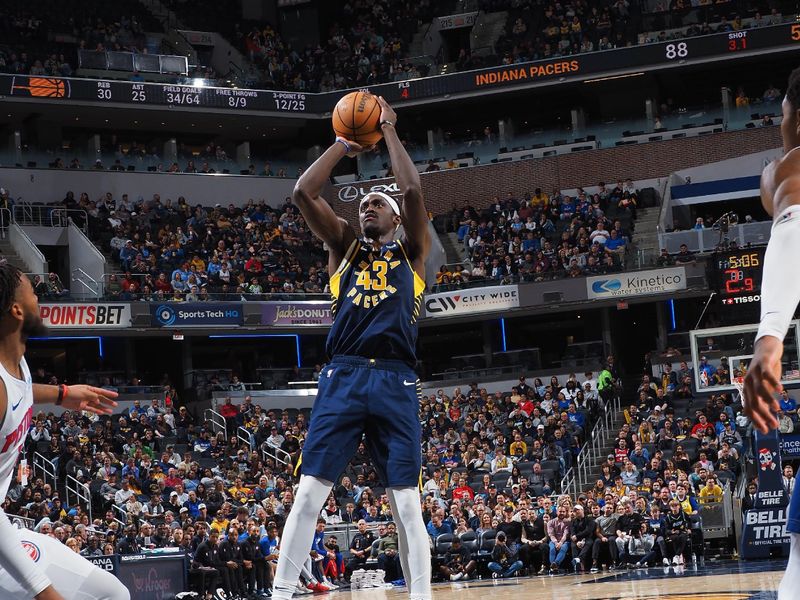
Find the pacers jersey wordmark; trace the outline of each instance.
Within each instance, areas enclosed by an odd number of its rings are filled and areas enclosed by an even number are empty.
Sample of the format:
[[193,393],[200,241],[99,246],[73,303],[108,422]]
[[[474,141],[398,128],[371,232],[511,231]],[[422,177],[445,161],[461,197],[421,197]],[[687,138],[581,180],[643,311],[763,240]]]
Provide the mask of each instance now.
[[355,240],[349,248],[341,264],[331,277],[332,309],[334,322],[328,336],[326,349],[329,356],[344,355],[362,356],[368,358],[401,360],[412,367],[416,364],[415,349],[417,333],[416,321],[419,315],[425,283],[413,269],[401,240],[387,243],[378,250],[362,240]]

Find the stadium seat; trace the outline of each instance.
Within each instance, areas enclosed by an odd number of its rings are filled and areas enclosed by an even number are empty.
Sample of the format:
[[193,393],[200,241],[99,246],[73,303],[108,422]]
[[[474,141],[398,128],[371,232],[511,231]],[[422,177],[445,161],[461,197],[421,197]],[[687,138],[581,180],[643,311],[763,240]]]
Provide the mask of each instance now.
[[448,552],[452,545],[453,540],[456,536],[453,534],[446,533],[440,535],[435,538],[433,548],[433,556],[443,556]]
[[477,554],[478,548],[478,538],[477,534],[473,531],[467,531],[459,536],[463,546],[470,552],[473,556]]
[[543,471],[560,472],[561,465],[558,460],[544,460],[540,463]]

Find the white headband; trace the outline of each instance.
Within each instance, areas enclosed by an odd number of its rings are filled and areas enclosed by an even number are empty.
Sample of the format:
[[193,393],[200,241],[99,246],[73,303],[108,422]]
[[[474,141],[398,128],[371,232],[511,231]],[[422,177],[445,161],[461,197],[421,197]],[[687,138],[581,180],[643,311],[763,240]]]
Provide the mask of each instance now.
[[396,200],[389,195],[383,192],[378,191],[374,191],[367,194],[362,198],[361,203],[365,199],[373,196],[377,196],[381,198],[387,202],[393,211],[396,215],[400,215],[400,209],[398,204]]

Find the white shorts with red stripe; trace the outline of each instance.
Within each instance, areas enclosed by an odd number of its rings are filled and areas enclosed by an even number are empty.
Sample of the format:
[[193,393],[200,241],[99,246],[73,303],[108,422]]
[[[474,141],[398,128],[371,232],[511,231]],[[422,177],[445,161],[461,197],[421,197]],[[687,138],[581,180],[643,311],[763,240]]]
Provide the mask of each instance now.
[[[37,563],[50,580],[55,590],[66,600],[130,600],[130,593],[120,581],[110,573],[99,568],[52,537],[41,534],[25,529],[14,529],[21,543],[32,560]],[[21,586],[0,566],[0,598],[5,599],[12,598],[16,600],[31,600],[32,596],[26,594]]]

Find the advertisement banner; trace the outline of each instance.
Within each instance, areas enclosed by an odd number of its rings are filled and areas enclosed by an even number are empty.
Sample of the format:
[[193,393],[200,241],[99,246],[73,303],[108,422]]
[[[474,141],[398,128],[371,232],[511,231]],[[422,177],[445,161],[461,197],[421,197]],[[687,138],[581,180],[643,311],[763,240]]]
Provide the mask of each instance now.
[[119,556],[117,555],[106,555],[100,556],[86,557],[88,561],[101,569],[116,575]]
[[262,304],[262,325],[279,327],[284,326],[330,326],[333,321],[330,302],[322,301],[307,301],[303,302],[266,302]]
[[588,277],[586,278],[587,294],[589,299],[601,299],[647,295],[682,290],[686,289],[686,274],[684,266],[670,268]]
[[471,27],[475,24],[479,13],[476,11],[474,12],[464,13],[440,17],[437,18],[439,26],[439,30],[448,30],[466,27]]
[[168,555],[120,555],[117,576],[130,592],[131,600],[160,600],[174,598],[177,594],[186,590],[186,579],[187,567],[185,554],[181,553]]
[[212,327],[236,325],[240,327],[243,323],[243,308],[241,303],[175,303],[173,304],[165,304],[151,305],[152,323],[154,327]]
[[40,315],[46,327],[53,329],[100,329],[112,329],[129,328],[131,321],[131,314],[130,305],[126,303],[110,303],[96,304],[74,303],[61,303],[57,304],[40,304]]
[[519,291],[517,285],[503,285],[492,287],[466,289],[440,293],[430,294],[425,297],[425,312],[427,317],[435,318],[512,309],[519,307]]
[[789,541],[786,526],[788,500],[783,482],[777,429],[766,435],[756,432],[756,446],[758,477],[758,489],[753,508],[744,512],[740,554],[743,559],[770,557],[782,551],[784,555],[788,555]]
[[800,458],[800,434],[796,433],[792,434],[782,434],[780,438],[780,444],[781,456],[789,459]]

